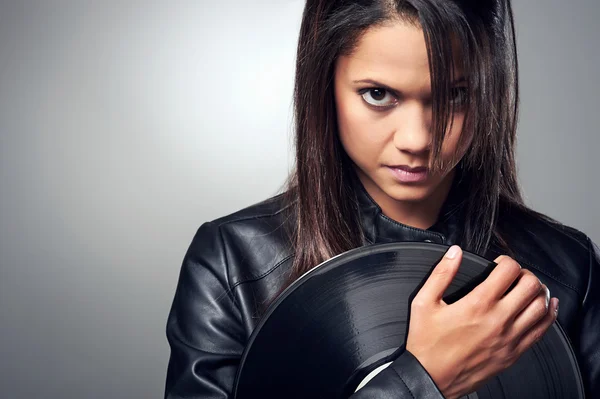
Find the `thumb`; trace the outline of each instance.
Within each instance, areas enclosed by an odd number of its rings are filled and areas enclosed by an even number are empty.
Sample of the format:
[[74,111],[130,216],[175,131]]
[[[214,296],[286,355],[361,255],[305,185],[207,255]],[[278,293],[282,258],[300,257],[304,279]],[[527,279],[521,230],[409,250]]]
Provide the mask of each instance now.
[[441,301],[445,291],[449,286],[456,275],[462,259],[462,251],[460,247],[456,245],[452,245],[448,250],[442,259],[434,268],[417,295],[422,300],[429,302],[433,302],[437,303]]

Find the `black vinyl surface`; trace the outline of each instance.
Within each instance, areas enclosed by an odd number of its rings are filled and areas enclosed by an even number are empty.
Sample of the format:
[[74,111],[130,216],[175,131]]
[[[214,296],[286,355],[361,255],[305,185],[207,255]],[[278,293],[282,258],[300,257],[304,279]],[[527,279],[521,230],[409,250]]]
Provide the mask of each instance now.
[[[449,247],[431,243],[412,243],[402,242],[367,246],[344,253],[325,262],[310,271],[295,282],[273,303],[253,333],[243,355],[235,384],[235,397],[239,399],[262,398],[344,398],[350,395],[369,372],[383,364],[393,360],[403,348],[408,327],[410,301]],[[562,329],[556,322],[541,341],[532,347],[510,368],[467,397],[485,399],[490,398],[575,399],[584,397],[582,382],[573,352]],[[464,252],[461,267],[445,296],[447,303],[457,300],[486,278],[495,264],[476,255]]]

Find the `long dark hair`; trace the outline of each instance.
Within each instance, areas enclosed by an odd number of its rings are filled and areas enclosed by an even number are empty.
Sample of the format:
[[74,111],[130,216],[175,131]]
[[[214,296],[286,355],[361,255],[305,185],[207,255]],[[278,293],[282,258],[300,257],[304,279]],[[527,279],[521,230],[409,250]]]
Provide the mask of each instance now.
[[288,181],[286,201],[294,220],[291,233],[295,255],[290,282],[323,261],[335,255],[364,244],[352,182],[353,167],[339,140],[333,89],[334,64],[340,55],[351,53],[361,34],[368,28],[392,20],[399,20],[416,23],[423,29],[429,57],[433,103],[432,144],[430,154],[430,165],[433,171],[444,169],[439,156],[453,110],[450,95],[456,43],[460,48],[461,60],[469,88],[468,108],[461,138],[470,137],[469,148],[460,163],[464,212],[462,248],[483,255],[492,240],[505,245],[496,222],[500,203],[525,209],[518,185],[514,155],[518,104],[518,73],[513,19],[510,0],[308,0],[305,6],[298,45],[294,97],[295,104],[296,166]]

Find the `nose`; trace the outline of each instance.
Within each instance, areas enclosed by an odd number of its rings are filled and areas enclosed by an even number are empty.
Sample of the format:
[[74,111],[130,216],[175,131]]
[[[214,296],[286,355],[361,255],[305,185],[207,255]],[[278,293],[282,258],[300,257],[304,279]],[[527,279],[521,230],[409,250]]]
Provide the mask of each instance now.
[[415,101],[413,102],[406,102],[399,107],[397,114],[396,128],[393,139],[394,145],[399,151],[415,155],[422,156],[427,154],[431,145],[431,106],[424,106],[421,102]]

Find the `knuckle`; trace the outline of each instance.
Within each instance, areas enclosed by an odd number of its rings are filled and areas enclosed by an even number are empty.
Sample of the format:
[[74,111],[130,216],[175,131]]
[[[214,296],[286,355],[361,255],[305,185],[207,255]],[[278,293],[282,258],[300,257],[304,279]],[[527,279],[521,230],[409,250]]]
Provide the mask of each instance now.
[[517,262],[513,259],[509,257],[507,257],[503,260],[502,265],[507,271],[519,273],[521,271],[521,267],[518,262]]
[[427,308],[427,304],[426,301],[421,298],[422,297],[416,296],[411,303],[411,310],[419,311]]
[[477,292],[472,292],[468,297],[471,311],[476,314],[480,314],[486,311],[487,307],[485,303],[484,297],[479,293]]
[[489,332],[491,336],[500,338],[504,335],[505,329],[504,323],[500,320],[497,318],[489,318],[487,323],[487,327]]
[[534,275],[532,273],[528,274],[527,274],[522,277],[523,284],[524,284],[527,291],[531,293],[538,293],[542,288],[542,284],[538,278]]
[[545,298],[537,298],[532,305],[532,309],[533,313],[536,317],[541,318],[546,315],[548,309],[546,305],[546,301]]
[[445,276],[449,274],[451,270],[451,265],[450,265],[446,262],[440,262],[435,268],[431,274],[437,277],[441,277]]

